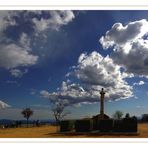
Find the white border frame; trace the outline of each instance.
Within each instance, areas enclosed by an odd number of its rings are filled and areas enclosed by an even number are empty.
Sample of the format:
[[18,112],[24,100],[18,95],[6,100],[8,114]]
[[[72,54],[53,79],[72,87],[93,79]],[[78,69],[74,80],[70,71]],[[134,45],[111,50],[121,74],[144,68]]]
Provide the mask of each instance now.
[[[118,0],[92,0],[88,1],[84,0],[74,0],[74,2],[71,1],[73,0],[24,0],[26,1],[20,0],[5,0],[2,2],[0,2],[0,10],[148,10],[148,1],[146,0],[126,0],[122,1]],[[0,138],[0,143],[26,143],[75,143],[124,143],[148,143],[148,138]]]

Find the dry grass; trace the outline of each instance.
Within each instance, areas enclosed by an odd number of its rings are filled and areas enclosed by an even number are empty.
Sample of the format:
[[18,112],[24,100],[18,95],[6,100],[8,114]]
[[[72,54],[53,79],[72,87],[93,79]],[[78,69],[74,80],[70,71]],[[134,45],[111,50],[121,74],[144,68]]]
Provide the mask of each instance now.
[[44,138],[48,137],[48,133],[55,133],[56,131],[56,127],[54,126],[44,126],[40,127],[33,127],[25,128],[27,127],[17,128],[12,128],[4,129],[0,129],[0,138]]
[[14,128],[4,129],[0,129],[0,138],[56,138],[87,138],[91,137],[89,138],[148,138],[148,123],[143,123],[145,124],[140,124],[138,125],[138,129],[140,134],[138,135],[105,135],[89,134],[77,134],[79,133],[73,134],[66,134],[56,133],[57,129],[55,126],[45,126],[39,127],[25,128]]

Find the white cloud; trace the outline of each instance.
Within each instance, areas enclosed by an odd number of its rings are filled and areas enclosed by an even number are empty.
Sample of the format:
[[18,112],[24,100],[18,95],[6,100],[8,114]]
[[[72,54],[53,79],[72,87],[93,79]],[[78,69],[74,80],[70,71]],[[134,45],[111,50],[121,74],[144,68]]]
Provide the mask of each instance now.
[[73,76],[77,78],[79,83],[78,84],[74,83],[70,82],[72,81],[63,82],[61,88],[58,89],[57,92],[50,93],[46,91],[43,91],[42,94],[43,96],[48,98],[52,101],[56,101],[60,99],[62,100],[67,99],[70,105],[75,104],[84,103],[94,103],[99,101],[101,88],[104,87],[106,92],[106,96],[105,99],[108,100],[114,100],[125,99],[133,96],[132,87],[128,85],[128,83],[123,79],[125,78],[120,71],[120,66],[117,65],[113,63],[112,58],[111,60],[108,56],[104,58],[100,54],[96,52],[92,52],[92,53],[88,55],[86,54],[81,54],[78,61],[78,65],[76,66],[75,67],[73,71],[69,73],[69,76]]
[[131,42],[135,42],[138,39],[144,36],[148,31],[148,24],[147,20],[143,19],[143,20],[133,22],[129,22],[128,24],[124,26],[120,23],[115,23],[109,31],[107,31],[104,37],[101,37],[100,41],[104,48],[108,48],[115,45],[116,46],[126,46],[124,45]]
[[95,93],[96,92],[103,87],[108,91],[108,98],[112,99],[116,99],[125,98],[132,96],[132,87],[128,85],[128,83],[124,80],[125,76],[124,72],[123,75],[120,70],[121,67],[114,63],[112,59],[108,56],[106,57],[102,57],[99,53],[95,52],[90,53],[89,55],[83,54],[80,55],[78,64],[74,73],[79,80],[87,85],[88,85],[91,90],[95,90],[96,89]]
[[138,20],[140,21],[130,22],[125,26],[124,26],[120,23],[118,23],[114,24],[110,30],[105,33],[107,34],[103,37],[101,37],[100,42],[102,45],[104,49],[106,49],[110,47],[114,48],[114,52],[111,54],[111,58],[113,59],[115,63],[123,67],[127,73],[136,75],[141,76],[148,76],[148,72],[147,68],[148,64],[148,41],[146,38],[146,37],[148,34],[148,21],[146,20]]
[[147,68],[148,64],[148,42],[143,40],[140,40],[132,44],[132,48],[131,46],[129,53],[128,54],[124,53],[124,50],[126,50],[126,48],[123,48],[114,52],[112,55],[112,57],[115,63],[116,63],[123,66],[125,68],[126,72],[135,74],[136,75],[143,76],[147,76],[148,74]]
[[41,18],[39,21],[37,18],[33,18],[32,20],[35,26],[35,29],[39,32],[43,31],[47,29],[49,24],[48,20]]
[[4,109],[9,107],[11,106],[6,103],[0,100],[0,109]]
[[146,83],[144,81],[140,81],[139,84],[140,85],[144,85]]
[[[13,69],[17,69],[20,67],[27,67],[36,64],[39,59],[44,53],[40,53],[35,51],[35,49],[32,49],[32,45],[37,43],[37,38],[43,36],[44,38],[48,36],[45,34],[45,30],[50,29],[55,30],[59,30],[61,26],[66,25],[70,22],[75,18],[74,12],[69,10],[61,11],[49,10],[51,11],[1,11],[0,16],[0,33],[1,37],[0,42],[0,67],[7,69],[12,69],[10,72],[11,72],[13,76],[20,76],[23,74],[20,70],[14,71]],[[8,37],[7,31],[11,29],[13,33],[16,27],[21,28],[16,33],[16,37],[14,37],[10,35]],[[27,24],[28,30],[19,26],[22,26],[22,24]],[[31,32],[27,31],[31,28]],[[21,19],[23,21],[18,21]],[[40,36],[35,36],[38,34]],[[37,53],[37,55],[34,54]]]
[[105,87],[106,86],[113,86],[117,84],[117,81],[121,83],[123,83],[121,71],[120,73],[120,66],[116,65],[111,58],[108,57],[110,56],[104,57],[102,57],[99,53],[95,52],[95,51],[88,55],[86,54],[81,54],[79,58],[77,67],[76,68],[75,73],[76,77],[82,81],[82,82],[93,85],[100,85]]
[[2,33],[8,26],[12,26],[16,25],[16,21],[15,20],[12,16],[15,16],[15,12],[13,11],[8,11],[4,10],[6,11],[1,11],[0,14],[0,33]]
[[9,84],[17,84],[17,81],[7,80],[6,83]]
[[64,10],[66,11],[48,11],[48,12],[50,16],[49,18],[43,18],[39,19],[37,18],[33,18],[32,21],[33,22],[35,26],[35,30],[37,30],[39,32],[44,31],[49,28],[54,30],[58,30],[61,26],[66,25],[70,22],[75,18],[75,16],[73,12],[69,10]]
[[133,85],[144,85],[146,83],[143,81],[139,81],[138,83],[134,83]]
[[145,106],[138,105],[135,107],[140,109],[141,108],[145,108]]
[[30,48],[30,37],[25,33],[23,31],[18,42],[7,36],[8,35],[4,32],[11,26],[15,26],[20,24],[17,24],[17,20],[15,18],[19,16],[19,14],[23,11],[2,11],[0,14],[0,32],[1,36],[0,43],[0,67],[2,67],[8,69],[9,69],[21,66],[27,66],[34,65],[36,62],[38,58],[38,57],[30,53],[28,50],[32,50]]
[[21,78],[22,76],[28,72],[28,70],[26,69],[23,71],[22,71],[18,69],[11,69],[10,71],[11,75],[17,78]]
[[31,54],[27,51],[15,44],[10,44],[6,45],[0,44],[0,67],[6,68],[9,69],[14,68],[20,66],[28,66],[36,64],[37,60],[38,60],[38,56],[36,56],[32,54]]
[[44,90],[41,90],[43,91],[40,91],[41,96],[43,96],[45,98],[49,98],[50,94],[48,91]]
[[31,50],[30,45],[31,40],[29,36],[25,33],[23,32],[20,37],[20,38],[19,42],[22,47],[26,50],[30,50],[29,51]]

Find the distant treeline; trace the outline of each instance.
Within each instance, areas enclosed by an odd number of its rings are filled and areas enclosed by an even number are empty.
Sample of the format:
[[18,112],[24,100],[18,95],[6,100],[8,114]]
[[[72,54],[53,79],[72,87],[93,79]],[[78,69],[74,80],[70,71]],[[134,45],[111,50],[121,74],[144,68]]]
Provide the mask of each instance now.
[[[23,124],[27,124],[26,120],[18,120],[4,119],[0,119],[0,125],[5,125],[5,124],[9,125],[13,123],[20,122]],[[53,120],[40,120],[38,121],[42,124],[55,124],[55,121]],[[29,120],[28,122],[29,124],[33,124],[37,121],[35,120]]]
[[148,114],[143,114],[141,118],[137,120],[140,122],[148,122]]

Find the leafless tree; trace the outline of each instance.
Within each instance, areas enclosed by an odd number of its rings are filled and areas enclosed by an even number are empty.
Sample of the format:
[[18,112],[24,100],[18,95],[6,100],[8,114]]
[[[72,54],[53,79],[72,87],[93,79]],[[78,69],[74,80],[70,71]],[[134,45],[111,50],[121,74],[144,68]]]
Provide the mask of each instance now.
[[24,117],[25,119],[26,117],[27,123],[27,128],[28,126],[28,121],[31,115],[33,115],[33,111],[29,108],[24,109],[22,112],[21,112]]
[[56,121],[56,125],[59,125],[62,119],[69,114],[71,113],[69,111],[65,111],[66,105],[65,106],[64,102],[60,101],[58,102],[56,102],[53,107],[52,110],[54,116]]

